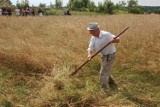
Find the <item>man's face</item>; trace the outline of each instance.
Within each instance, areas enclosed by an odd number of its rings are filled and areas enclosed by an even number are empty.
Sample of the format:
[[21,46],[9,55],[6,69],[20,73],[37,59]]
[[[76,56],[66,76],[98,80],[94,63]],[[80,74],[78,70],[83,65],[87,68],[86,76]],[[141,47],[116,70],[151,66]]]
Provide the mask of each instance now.
[[99,29],[95,29],[97,30],[90,30],[90,34],[96,37],[99,37]]

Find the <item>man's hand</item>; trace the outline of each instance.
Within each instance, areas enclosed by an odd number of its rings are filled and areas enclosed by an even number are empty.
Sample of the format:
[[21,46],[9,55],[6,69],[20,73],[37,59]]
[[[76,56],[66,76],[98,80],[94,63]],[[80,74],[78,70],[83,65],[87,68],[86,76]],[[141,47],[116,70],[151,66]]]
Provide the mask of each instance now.
[[89,54],[88,55],[87,59],[90,60],[91,60],[92,56],[93,55]]
[[120,38],[115,38],[117,39],[113,38],[111,41],[111,43],[119,43],[120,42]]
[[92,51],[88,51],[88,55],[87,59],[90,60],[92,59]]

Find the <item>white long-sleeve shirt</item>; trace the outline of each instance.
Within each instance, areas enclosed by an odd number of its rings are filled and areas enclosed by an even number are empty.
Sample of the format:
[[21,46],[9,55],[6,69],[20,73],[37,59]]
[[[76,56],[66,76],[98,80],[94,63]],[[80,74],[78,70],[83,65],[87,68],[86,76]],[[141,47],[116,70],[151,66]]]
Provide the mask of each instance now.
[[0,7],[0,17],[2,14],[2,9]]
[[[90,40],[89,46],[87,50],[89,51],[93,51],[96,50],[94,51],[99,51],[100,49],[112,40],[112,39],[116,36],[110,33],[105,31],[100,31],[99,37],[96,37],[92,36]],[[105,55],[112,54],[117,51],[116,50],[114,43],[112,43],[109,45],[98,54],[103,55]]]

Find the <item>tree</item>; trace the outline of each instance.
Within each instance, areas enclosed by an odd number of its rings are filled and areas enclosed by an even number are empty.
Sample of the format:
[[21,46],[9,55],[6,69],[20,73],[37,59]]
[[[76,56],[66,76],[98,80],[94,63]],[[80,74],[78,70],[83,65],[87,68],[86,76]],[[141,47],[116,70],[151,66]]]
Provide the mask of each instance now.
[[73,10],[79,10],[80,11],[84,8],[84,4],[83,0],[70,0],[69,3],[69,8],[71,8]]
[[62,8],[62,1],[60,0],[56,0],[55,2],[55,6],[58,10],[58,8]]
[[29,1],[27,0],[25,0],[25,7],[29,7]]
[[90,0],[82,0],[84,4],[84,6],[82,7],[87,8],[88,3],[90,3]]
[[102,2],[100,2],[98,3],[97,12],[104,12],[105,10],[104,6],[103,6]]
[[50,4],[50,8],[55,8],[55,7],[54,3],[53,5],[51,1]]
[[46,6],[46,4],[42,3],[40,3],[39,6],[41,8],[45,8]]
[[120,1],[120,2],[116,4],[116,8],[120,10],[126,10],[125,5],[126,7],[126,2],[124,1]]
[[94,2],[92,1],[90,2],[89,2],[87,6],[90,12],[95,12],[96,10],[96,6]]
[[128,8],[130,8],[138,6],[138,1],[136,0],[129,0],[128,3]]
[[16,6],[21,9],[21,8],[25,8],[29,7],[29,1],[27,0],[22,0],[20,3],[19,0],[17,0]]
[[127,3],[125,1],[121,1],[119,2],[120,6],[125,7]]
[[112,2],[110,1],[112,0],[105,0],[104,2],[104,6],[105,12],[110,13],[108,14],[113,14],[114,7],[114,3]]
[[16,6],[20,9],[21,9],[21,2],[20,4],[19,0],[17,0]]
[[128,3],[128,12],[130,13],[139,14],[144,13],[144,8],[142,6],[138,6],[138,1],[136,0],[129,0]]
[[9,0],[0,0],[0,4],[2,5],[5,4],[12,5],[12,2]]

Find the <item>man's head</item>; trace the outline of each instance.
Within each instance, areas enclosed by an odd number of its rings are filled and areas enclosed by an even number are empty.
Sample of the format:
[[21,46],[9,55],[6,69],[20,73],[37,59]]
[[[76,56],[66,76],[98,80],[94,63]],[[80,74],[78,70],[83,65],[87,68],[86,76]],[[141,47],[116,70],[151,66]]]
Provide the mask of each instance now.
[[99,24],[94,22],[95,23],[90,23],[88,28],[86,29],[90,31],[90,34],[96,37],[99,37],[100,29],[99,31],[100,25]]

